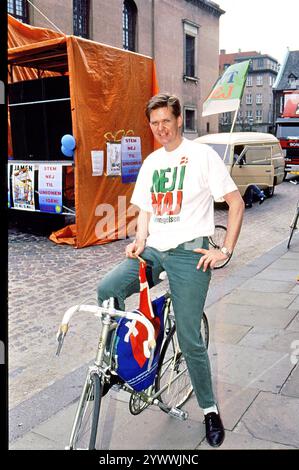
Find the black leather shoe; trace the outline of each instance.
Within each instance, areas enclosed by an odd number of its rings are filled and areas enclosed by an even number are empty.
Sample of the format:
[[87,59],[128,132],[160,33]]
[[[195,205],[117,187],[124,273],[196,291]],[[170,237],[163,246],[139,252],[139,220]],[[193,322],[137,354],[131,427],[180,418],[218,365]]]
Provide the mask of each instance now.
[[205,415],[206,438],[207,442],[213,447],[218,447],[222,444],[224,440],[225,434],[224,428],[221,420],[220,415],[214,412],[212,412]]

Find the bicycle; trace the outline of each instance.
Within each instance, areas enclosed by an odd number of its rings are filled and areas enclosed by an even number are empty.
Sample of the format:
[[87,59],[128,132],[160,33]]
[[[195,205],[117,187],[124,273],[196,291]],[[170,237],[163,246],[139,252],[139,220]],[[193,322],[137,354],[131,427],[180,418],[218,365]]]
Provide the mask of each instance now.
[[289,249],[292,238],[295,231],[298,227],[297,226],[299,215],[299,201],[298,199],[296,210],[291,223],[290,226],[290,235],[288,240],[287,249]]
[[[147,318],[136,312],[121,311],[114,308],[114,298],[104,302],[102,307],[94,305],[75,305],[66,311],[57,335],[58,344],[57,355],[60,353],[71,317],[77,312],[86,312],[93,313],[102,323],[96,355],[93,365],[89,367],[77,408],[68,445],[65,449],[72,450],[82,449],[91,450],[99,448],[99,425],[104,386],[109,387],[110,383],[115,381],[115,359],[113,352],[117,322],[114,318],[124,318],[139,321],[146,326],[148,334],[147,344],[153,352],[155,345],[153,325]],[[184,420],[188,419],[188,413],[181,408],[192,395],[193,389],[184,358],[179,348],[176,332],[176,328],[171,299],[171,295],[167,292],[151,302],[161,306],[165,324],[164,336],[154,382],[146,390],[137,392],[127,383],[121,382],[113,386],[130,393],[129,410],[133,415],[137,415],[151,405],[157,406],[164,412],[177,419]],[[203,313],[201,328],[201,334],[207,348],[209,340],[209,328],[207,316]],[[112,332],[112,339],[110,349],[106,349],[108,332]]]
[[[227,229],[226,227],[222,225],[216,224],[215,226],[215,230],[213,235],[208,237],[209,241],[209,243],[212,247],[216,249],[220,249],[224,246],[224,242],[226,235]],[[227,265],[230,260],[232,255],[231,256],[224,260],[219,262],[215,265],[214,269],[219,269]]]

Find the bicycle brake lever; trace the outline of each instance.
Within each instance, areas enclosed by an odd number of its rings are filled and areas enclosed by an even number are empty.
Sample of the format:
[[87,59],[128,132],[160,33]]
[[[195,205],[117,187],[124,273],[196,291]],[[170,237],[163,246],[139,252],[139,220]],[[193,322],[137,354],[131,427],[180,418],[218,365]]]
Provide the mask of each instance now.
[[62,348],[63,342],[65,337],[68,330],[68,324],[61,324],[58,331],[57,336],[58,345],[56,353],[57,357],[59,355]]
[[59,356],[63,345],[64,340],[66,333],[64,332],[60,332],[57,338],[58,344],[56,354],[56,356]]

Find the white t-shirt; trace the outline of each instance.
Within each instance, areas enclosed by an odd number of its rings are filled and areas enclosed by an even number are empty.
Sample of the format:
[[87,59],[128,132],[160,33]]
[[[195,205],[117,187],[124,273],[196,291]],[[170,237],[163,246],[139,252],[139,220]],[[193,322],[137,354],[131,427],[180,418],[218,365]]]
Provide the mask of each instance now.
[[182,142],[174,151],[168,152],[163,147],[150,154],[145,160],[140,170],[132,196],[131,202],[143,210],[152,213],[149,224],[149,234],[146,245],[164,251],[174,248],[180,244],[202,236],[208,236],[214,234],[214,207],[213,200],[218,200],[228,193],[238,189],[230,176],[223,162],[217,153],[212,148],[205,144],[200,144],[183,138]]

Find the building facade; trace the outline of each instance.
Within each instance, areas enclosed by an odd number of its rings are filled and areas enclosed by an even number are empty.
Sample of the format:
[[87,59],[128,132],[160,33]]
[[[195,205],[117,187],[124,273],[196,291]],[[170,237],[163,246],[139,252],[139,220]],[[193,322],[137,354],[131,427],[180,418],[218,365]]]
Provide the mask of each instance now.
[[274,123],[277,118],[281,117],[283,112],[284,106],[285,96],[285,92],[294,92],[295,90],[299,90],[299,50],[297,51],[288,51],[286,55],[283,63],[280,69],[276,80],[273,86],[274,110]]
[[192,139],[204,134],[218,131],[218,115],[201,117],[203,103],[218,77],[219,39],[219,18],[224,12],[217,4],[209,0],[63,0],[31,0],[35,8],[28,4],[26,0],[8,0],[8,11],[19,19],[35,26],[54,29],[48,19],[60,30],[66,34],[74,34],[88,39],[137,52],[155,58],[159,89],[178,95],[181,99],[184,116],[184,135]]
[[[230,65],[246,60],[251,60],[250,65],[245,86],[243,95],[234,130],[239,131],[273,132],[274,114],[272,89],[278,73],[279,67],[277,60],[268,55],[259,53],[254,51],[246,52],[240,52],[227,55],[223,49],[220,53],[220,74]],[[220,131],[229,131],[232,123],[232,113],[224,113],[220,119]]]

